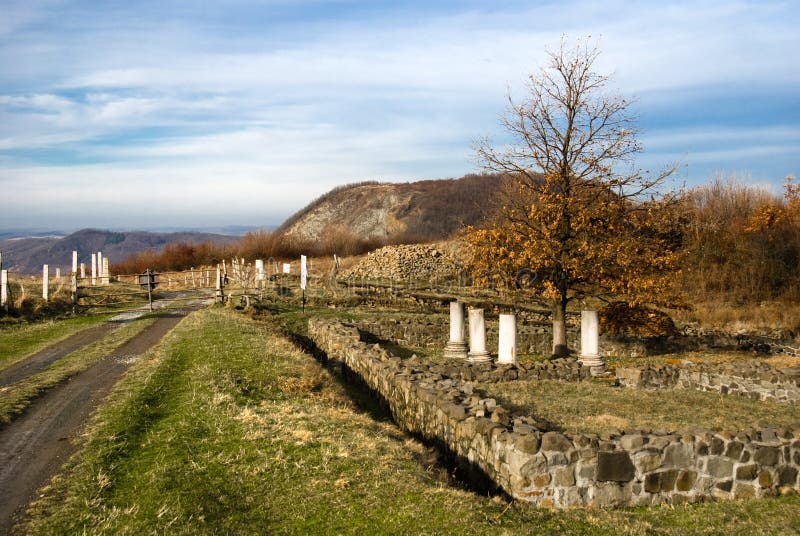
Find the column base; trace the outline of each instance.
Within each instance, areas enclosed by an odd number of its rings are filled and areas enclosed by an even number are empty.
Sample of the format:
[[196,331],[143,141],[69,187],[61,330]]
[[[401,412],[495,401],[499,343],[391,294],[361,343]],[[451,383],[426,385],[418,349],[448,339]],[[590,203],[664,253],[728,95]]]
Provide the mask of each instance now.
[[582,366],[586,366],[590,367],[590,372],[593,376],[597,376],[602,374],[606,372],[605,362],[600,356],[596,355],[583,355],[579,357],[579,362]]
[[489,353],[485,351],[482,352],[469,352],[467,356],[467,361],[475,363],[491,362],[491,357]]
[[448,358],[452,358],[463,359],[467,358],[467,344],[464,342],[456,342],[450,341],[444,348],[444,357]]

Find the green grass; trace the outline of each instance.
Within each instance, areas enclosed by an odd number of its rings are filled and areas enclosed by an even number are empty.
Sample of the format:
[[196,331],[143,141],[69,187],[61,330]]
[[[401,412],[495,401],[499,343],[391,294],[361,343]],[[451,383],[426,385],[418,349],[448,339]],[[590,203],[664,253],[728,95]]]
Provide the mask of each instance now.
[[22,359],[70,336],[77,332],[108,320],[108,315],[98,315],[96,316],[79,316],[58,320],[50,320],[38,323],[21,323],[0,328],[0,370],[1,370]]
[[591,433],[613,428],[626,429],[648,429],[679,432],[690,425],[712,430],[740,430],[763,425],[779,426],[797,422],[799,416],[796,404],[751,400],[744,397],[682,389],[651,391],[614,387],[605,382],[565,382],[543,380],[539,381],[514,381],[483,386],[488,394],[518,411],[532,415],[549,423],[555,428],[570,432]]
[[447,473],[435,464],[431,451],[402,433],[373,407],[363,409],[354,403],[349,389],[307,355],[288,344],[274,321],[253,321],[231,310],[216,308],[193,313],[157,346],[136,363],[97,414],[86,435],[85,446],[33,506],[24,532],[39,534],[92,532],[98,534],[555,534],[786,534],[800,530],[800,497],[647,509],[548,511],[476,494],[447,484]]
[[85,370],[110,353],[119,346],[129,340],[148,326],[155,322],[155,316],[148,315],[125,324],[109,333],[101,339],[75,351],[57,360],[44,370],[11,385],[0,387],[0,424],[9,422],[13,417],[24,409],[38,396],[43,392],[77,373]]

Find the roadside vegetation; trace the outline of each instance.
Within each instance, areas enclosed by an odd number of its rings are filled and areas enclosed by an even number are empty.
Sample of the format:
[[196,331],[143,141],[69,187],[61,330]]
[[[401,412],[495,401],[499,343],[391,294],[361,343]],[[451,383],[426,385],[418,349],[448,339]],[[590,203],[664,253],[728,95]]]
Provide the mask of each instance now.
[[107,320],[110,315],[94,315],[92,316],[79,316],[57,320],[50,320],[39,323],[18,323],[3,325],[0,329],[0,371],[32,354],[56,343],[82,330],[101,323]]
[[117,348],[154,323],[159,313],[155,313],[127,322],[97,341],[73,352],[57,360],[44,370],[11,385],[0,387],[0,425],[8,422],[17,414],[24,410],[40,394],[72,376],[87,369],[101,359],[107,356]]
[[99,534],[178,533],[362,534],[722,534],[726,533],[783,534],[799,531],[800,497],[791,497],[655,508],[554,511],[532,508],[494,496],[472,492],[460,485],[440,463],[434,451],[400,431],[369,397],[290,343],[283,333],[297,318],[278,326],[280,310],[267,320],[255,320],[227,308],[214,308],[194,313],[134,365],[96,415],[85,436],[85,446],[33,504],[20,533],[73,533],[89,531]]

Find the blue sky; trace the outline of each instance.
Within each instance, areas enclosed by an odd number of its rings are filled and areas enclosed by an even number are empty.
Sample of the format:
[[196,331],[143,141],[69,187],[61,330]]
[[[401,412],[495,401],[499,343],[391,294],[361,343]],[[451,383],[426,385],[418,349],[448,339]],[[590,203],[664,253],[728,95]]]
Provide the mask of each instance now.
[[797,1],[588,2],[567,0],[555,2],[401,1],[387,2],[272,0],[92,2],[0,0],[0,228],[211,226],[230,224],[274,225],[318,195],[339,184],[364,180],[394,181],[454,177],[479,170],[471,146],[484,135],[503,141],[499,120],[507,93],[521,97],[525,77],[545,62],[545,47],[556,48],[562,37],[594,36],[603,52],[597,68],[612,75],[616,91],[634,98],[645,150],[637,163],[647,170],[680,163],[678,180],[696,184],[715,174],[733,175],[779,192],[784,177],[800,172],[800,6]]

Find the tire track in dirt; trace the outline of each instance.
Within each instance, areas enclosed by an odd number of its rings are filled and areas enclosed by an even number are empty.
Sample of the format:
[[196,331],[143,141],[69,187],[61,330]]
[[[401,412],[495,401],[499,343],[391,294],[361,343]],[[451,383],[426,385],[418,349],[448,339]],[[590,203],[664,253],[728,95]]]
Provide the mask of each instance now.
[[110,322],[105,323],[78,332],[61,341],[3,369],[0,373],[0,387],[10,385],[45,369],[51,364],[61,358],[81,348],[99,340],[112,330],[117,324]]
[[16,518],[34,497],[36,490],[50,478],[79,446],[81,428],[89,416],[132,363],[132,357],[140,355],[153,346],[188,314],[188,310],[177,310],[157,319],[155,323],[149,326],[88,369],[76,375],[45,393],[14,420],[0,429],[0,534],[6,534],[11,530]]

